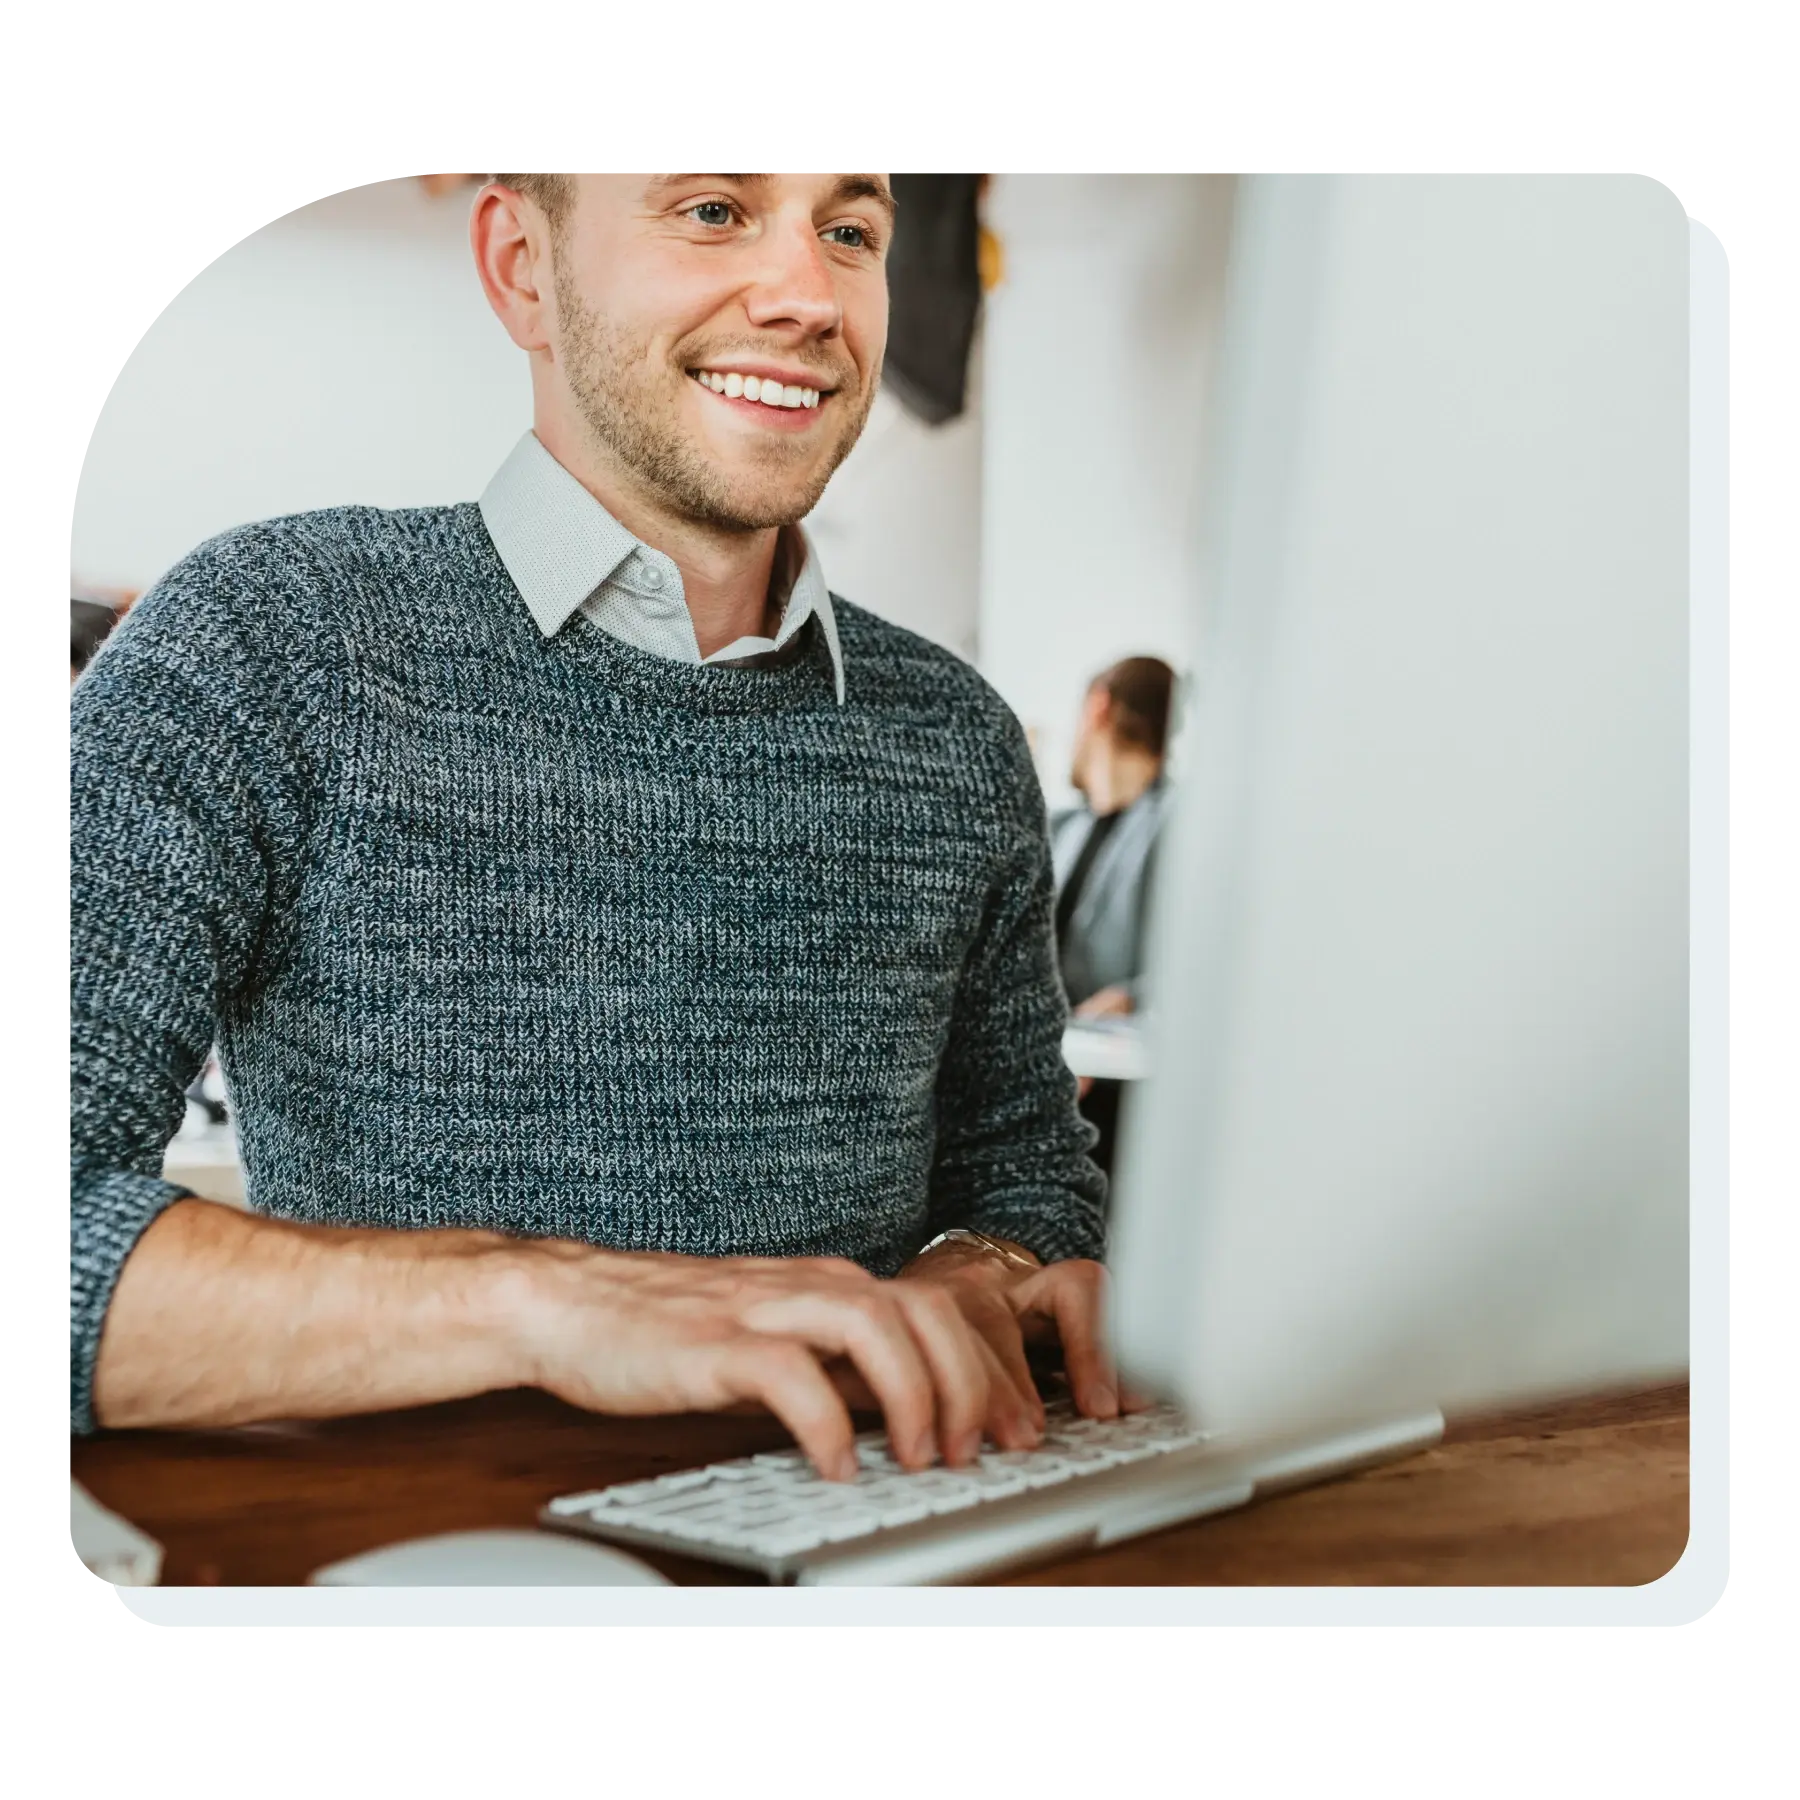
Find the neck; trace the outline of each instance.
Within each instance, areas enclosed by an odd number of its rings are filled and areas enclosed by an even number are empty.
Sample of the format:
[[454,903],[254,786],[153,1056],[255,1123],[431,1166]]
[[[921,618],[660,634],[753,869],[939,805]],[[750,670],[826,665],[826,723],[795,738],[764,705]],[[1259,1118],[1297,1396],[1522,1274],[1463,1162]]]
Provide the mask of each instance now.
[[1082,774],[1082,789],[1089,806],[1097,815],[1105,816],[1133,805],[1150,787],[1160,771],[1161,759],[1143,751],[1104,743],[1093,746]]
[[637,539],[668,556],[678,567],[700,654],[703,658],[746,635],[773,635],[778,622],[770,595],[780,537],[779,528],[737,532],[702,523],[669,509],[592,442],[588,434],[540,413],[533,428],[546,449]]

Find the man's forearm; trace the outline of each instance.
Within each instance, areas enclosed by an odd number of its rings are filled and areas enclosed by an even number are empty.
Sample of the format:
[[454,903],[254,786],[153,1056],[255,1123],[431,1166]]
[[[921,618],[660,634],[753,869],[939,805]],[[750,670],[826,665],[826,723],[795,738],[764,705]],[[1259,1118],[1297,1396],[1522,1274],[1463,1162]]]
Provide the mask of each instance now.
[[196,1199],[169,1206],[145,1232],[124,1265],[102,1333],[94,1387],[96,1422],[109,1427],[225,1425],[270,1418],[321,1417],[432,1402],[531,1382],[532,1376],[516,1317],[522,1244],[479,1231],[384,1231],[307,1226],[258,1217]]

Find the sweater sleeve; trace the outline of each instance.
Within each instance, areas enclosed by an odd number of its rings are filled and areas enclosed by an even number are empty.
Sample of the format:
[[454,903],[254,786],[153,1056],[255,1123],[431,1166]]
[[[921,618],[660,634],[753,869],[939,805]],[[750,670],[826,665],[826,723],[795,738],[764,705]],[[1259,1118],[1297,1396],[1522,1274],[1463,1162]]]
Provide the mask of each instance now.
[[1024,1245],[1046,1262],[1102,1255],[1104,1178],[1088,1154],[1098,1135],[1076,1110],[1076,1081],[1063,1058],[1061,1042],[1068,1011],[1053,951],[1051,858],[1043,801],[1022,731],[1008,716],[1014,804],[1008,823],[1009,848],[988,898],[978,939],[962,973],[938,1085],[938,1136],[932,1184],[932,1230],[969,1226]]
[[276,689],[239,628],[229,596],[235,573],[228,540],[193,555],[138,602],[76,685],[71,704],[71,1423],[76,1432],[93,1430],[92,1376],[104,1321],[121,1268],[147,1226],[186,1191],[161,1179],[163,1155],[184,1114],[184,1092],[209,1053],[220,1011],[253,985],[273,920],[286,902],[301,839],[299,762],[292,736],[271,698]]

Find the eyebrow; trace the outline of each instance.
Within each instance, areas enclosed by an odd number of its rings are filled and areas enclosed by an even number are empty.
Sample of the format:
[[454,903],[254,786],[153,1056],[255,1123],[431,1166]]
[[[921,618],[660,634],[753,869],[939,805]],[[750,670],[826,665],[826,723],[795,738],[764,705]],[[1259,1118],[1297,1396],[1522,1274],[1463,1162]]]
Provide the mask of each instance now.
[[[826,197],[828,204],[857,200],[870,200],[884,210],[891,222],[896,215],[897,205],[887,184],[878,176],[870,174],[840,176]],[[649,188],[652,193],[694,181],[715,180],[725,184],[753,188],[766,188],[775,179],[769,174],[667,174],[652,177]]]

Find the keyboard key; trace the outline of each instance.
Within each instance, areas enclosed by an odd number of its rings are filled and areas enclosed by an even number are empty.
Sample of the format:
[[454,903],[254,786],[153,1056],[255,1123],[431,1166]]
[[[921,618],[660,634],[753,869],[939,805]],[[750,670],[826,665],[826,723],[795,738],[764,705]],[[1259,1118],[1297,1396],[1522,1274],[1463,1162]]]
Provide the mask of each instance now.
[[989,1442],[972,1466],[909,1471],[897,1463],[883,1433],[865,1434],[855,1442],[858,1474],[852,1483],[826,1482],[799,1449],[766,1452],[697,1470],[679,1470],[645,1480],[555,1498],[546,1509],[552,1516],[603,1522],[612,1515],[697,1553],[733,1551],[775,1561],[799,1557],[824,1544],[848,1542],[1138,1463],[1206,1442],[1207,1434],[1191,1428],[1174,1407],[1102,1421],[1083,1418],[1066,1402],[1047,1408],[1045,1440],[1035,1451],[1004,1451]]
[[804,1453],[798,1450],[778,1452],[760,1453],[753,1456],[750,1460],[753,1465],[766,1469],[798,1469],[807,1465],[807,1459]]
[[663,1494],[674,1494],[710,1484],[714,1478],[714,1469],[710,1468],[676,1472],[657,1478],[656,1485]]
[[548,1510],[560,1517],[592,1512],[606,1505],[612,1500],[613,1491],[605,1489],[559,1497],[549,1502]]
[[656,1481],[642,1481],[617,1486],[604,1491],[607,1503],[612,1506],[634,1507],[649,1503],[661,1497],[662,1491]]
[[884,1528],[891,1528],[920,1521],[931,1516],[931,1507],[923,1497],[897,1497],[878,1508],[879,1523]]
[[931,1514],[935,1516],[963,1510],[981,1504],[985,1497],[978,1489],[966,1487],[939,1490],[928,1496],[927,1501]]

